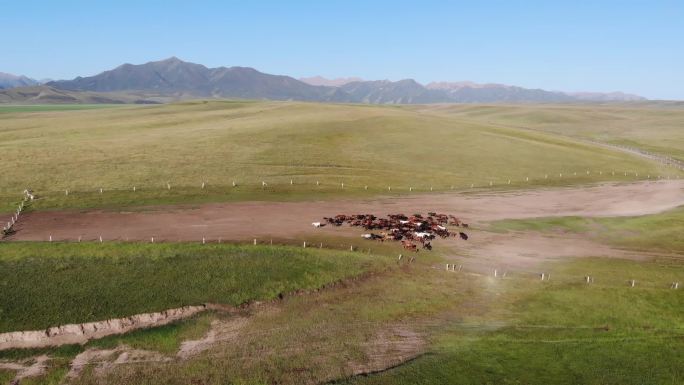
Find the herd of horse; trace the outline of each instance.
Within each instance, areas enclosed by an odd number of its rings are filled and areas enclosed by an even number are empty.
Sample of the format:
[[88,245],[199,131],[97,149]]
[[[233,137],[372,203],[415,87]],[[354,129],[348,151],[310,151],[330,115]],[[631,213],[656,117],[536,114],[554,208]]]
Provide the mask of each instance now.
[[454,237],[459,237],[463,240],[468,240],[468,235],[462,231],[451,231],[446,226],[455,226],[467,229],[468,225],[455,216],[430,212],[425,216],[418,214],[407,216],[403,214],[391,214],[384,218],[380,218],[370,214],[337,215],[333,217],[325,217],[323,223],[319,222],[311,223],[315,228],[328,224],[334,226],[340,226],[346,223],[351,226],[364,228],[366,230],[378,232],[370,232],[362,235],[363,238],[382,242],[387,241],[399,241],[406,250],[417,252],[419,243],[424,250],[432,250],[431,241],[437,237],[443,238]]

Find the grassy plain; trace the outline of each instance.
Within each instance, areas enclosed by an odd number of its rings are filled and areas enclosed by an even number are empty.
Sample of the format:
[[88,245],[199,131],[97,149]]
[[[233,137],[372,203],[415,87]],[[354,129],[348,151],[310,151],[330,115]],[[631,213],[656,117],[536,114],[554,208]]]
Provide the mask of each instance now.
[[[185,384],[189,383],[300,384],[330,381],[340,384],[433,384],[437,383],[494,384],[518,383],[535,384],[678,384],[684,381],[684,371],[680,364],[684,357],[684,296],[681,290],[670,290],[669,284],[684,278],[684,264],[680,259],[660,258],[638,261],[598,258],[554,262],[540,268],[552,273],[552,281],[544,282],[527,273],[511,273],[505,280],[465,273],[459,274],[431,268],[442,265],[441,255],[454,255],[449,250],[440,250],[428,259],[421,255],[413,265],[387,269],[384,262],[391,259],[392,249],[377,252],[389,254],[379,260],[383,272],[367,279],[307,295],[289,297],[272,307],[243,314],[249,321],[237,337],[187,361],[122,365],[112,368],[103,378],[91,370],[69,383],[84,384]],[[208,313],[180,323],[91,342],[85,347],[62,348],[51,354],[66,358],[56,363],[51,376],[62,377],[69,358],[88,347],[110,348],[123,343],[136,348],[153,350],[172,356],[182,340],[202,336],[212,319],[230,321],[235,315]],[[415,333],[426,342],[425,354],[410,362],[378,374],[349,378],[350,366],[359,365],[379,353],[372,343],[389,330],[403,330]],[[674,214],[668,213],[638,220],[664,227],[661,220]],[[9,351],[0,353],[0,358],[7,359],[40,352]],[[90,256],[102,265],[98,257],[118,258],[112,250]],[[19,250],[14,259],[26,259],[37,252]],[[167,258],[165,249],[154,252],[147,259]],[[594,284],[586,285],[582,279],[587,273],[595,277]],[[115,252],[124,261],[138,252]],[[635,218],[612,218],[607,220],[629,223]],[[631,289],[627,282],[636,278],[637,286]],[[364,253],[352,253],[347,262]],[[250,263],[259,264],[259,258],[250,258]],[[262,279],[261,283],[270,286],[270,280]]]
[[[16,112],[0,114],[0,151],[4,155],[0,167],[0,210],[9,212],[25,188],[33,188],[42,199],[36,202],[36,209],[95,207],[119,207],[124,205],[267,199],[317,199],[340,196],[358,197],[388,193],[408,193],[409,187],[416,193],[434,190],[463,189],[490,184],[511,187],[586,183],[604,180],[630,180],[663,174],[667,171],[657,165],[634,156],[577,142],[556,135],[491,125],[466,118],[405,107],[276,102],[197,101],[157,106],[135,106],[72,111]],[[240,186],[232,189],[233,180]],[[262,189],[261,181],[269,183]]]
[[684,160],[684,102],[635,102],[627,103],[556,105],[494,105],[484,106],[480,105],[424,106],[418,108],[452,117],[481,123],[524,128],[630,146],[673,157]]
[[237,305],[253,300],[267,300],[298,289],[313,289],[344,278],[383,268],[389,259],[367,253],[271,246],[245,246],[222,244],[188,244],[62,243],[13,243],[0,244],[0,332],[18,330],[33,330],[61,324],[93,321],[209,302]]
[[[541,282],[532,274],[512,273],[505,279],[443,271],[443,255],[458,258],[458,253],[437,248],[432,256],[422,252],[414,264],[395,265],[396,247],[373,244],[371,254],[287,247],[183,244],[68,244],[0,243],[0,331],[41,328],[59,323],[88,321],[205,302],[237,303],[270,298],[301,288],[307,289],[372,270],[379,274],[309,295],[293,296],[262,310],[248,310],[243,316],[249,320],[237,337],[187,361],[153,362],[116,366],[102,377],[90,369],[69,384],[303,384],[330,381],[340,384],[684,384],[684,292],[668,289],[672,281],[684,281],[684,264],[679,256],[684,250],[684,209],[662,214],[627,218],[549,218],[493,223],[492,231],[578,231],[618,246],[669,255],[636,261],[596,258],[555,262],[539,268],[552,273],[551,282]],[[260,199],[312,199],[389,194],[385,186],[393,185],[393,193],[421,192],[495,183],[518,188],[627,179],[618,171],[657,175],[671,172],[643,159],[577,142],[553,133],[642,146],[650,150],[675,155],[684,153],[679,106],[646,105],[506,106],[373,106],[262,102],[211,102],[74,111],[6,111],[0,115],[0,150],[5,155],[0,166],[0,211],[10,211],[24,187],[31,187],[41,196],[32,209],[108,207]],[[63,383],[69,360],[86,348],[125,345],[173,356],[183,340],[201,337],[214,321],[231,321],[235,315],[206,313],[179,323],[90,342],[85,346],[0,352],[0,359],[17,360],[44,353],[56,358],[47,375],[21,383]],[[394,338],[388,331],[412,333],[425,343],[424,354],[404,365],[373,375],[348,378],[353,370],[377,357],[379,346]],[[582,279],[587,273],[595,277],[595,283],[587,286]],[[0,382],[10,380],[12,373],[0,371]],[[626,282],[632,278],[639,283],[632,289]]]
[[[671,264],[600,259],[596,258],[560,264],[553,268],[552,281],[545,283],[512,278],[507,281],[498,282],[493,290],[499,294],[495,303],[508,311],[508,317],[504,317],[505,325],[494,330],[470,330],[454,325],[446,331],[437,334],[431,353],[403,366],[378,374],[336,382],[340,384],[551,384],[680,384],[684,379],[684,368],[681,364],[684,357],[684,294],[668,288],[670,280],[684,278],[684,263]],[[581,278],[588,273],[597,277],[594,284],[586,285]],[[635,277],[639,283],[637,288],[629,288],[626,281]]]
[[[684,356],[684,294],[668,288],[668,281],[684,275],[684,265],[594,258],[550,265],[553,281],[542,283],[533,277],[512,275],[504,280],[430,270],[419,264],[410,269],[398,269],[356,285],[325,291],[316,295],[287,298],[276,310],[253,314],[248,325],[240,331],[240,337],[188,361],[165,364],[128,365],[115,368],[102,379],[90,371],[74,382],[78,384],[108,383],[113,384],[143,383],[148,384],[222,383],[253,384],[310,384],[328,380],[345,384],[436,384],[441,383],[490,384],[578,384],[679,384],[684,378],[681,361]],[[415,332],[427,341],[426,353],[411,362],[375,375],[348,378],[350,362],[362,363],[378,352],[372,343],[384,332],[398,329]],[[582,278],[588,271],[596,277],[594,285],[583,284]],[[627,287],[628,278],[639,279],[637,288]]]

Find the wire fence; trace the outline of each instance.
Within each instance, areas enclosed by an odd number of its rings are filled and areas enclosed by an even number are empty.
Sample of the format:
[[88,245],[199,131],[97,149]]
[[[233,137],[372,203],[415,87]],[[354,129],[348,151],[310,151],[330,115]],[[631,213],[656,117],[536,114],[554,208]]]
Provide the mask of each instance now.
[[[70,198],[77,199],[85,196],[100,195],[104,197],[111,193],[122,194],[151,193],[193,195],[204,192],[208,193],[229,194],[233,192],[258,193],[290,193],[305,192],[309,193],[324,192],[365,192],[395,194],[459,191],[497,189],[530,186],[550,186],[605,182],[681,180],[684,174],[679,173],[669,174],[653,174],[634,171],[604,170],[583,170],[581,171],[551,172],[536,176],[514,177],[491,177],[468,183],[462,181],[449,184],[442,181],[433,184],[422,182],[414,184],[404,183],[379,185],[345,181],[336,182],[315,180],[290,179],[289,181],[278,178],[273,180],[263,179],[253,179],[248,182],[233,180],[230,184],[215,183],[205,180],[196,185],[182,184],[174,184],[169,181],[153,185],[139,184],[128,186],[109,186],[68,188],[63,190],[42,190],[36,197],[39,201],[45,198],[65,200]],[[679,169],[684,170],[684,165]]]

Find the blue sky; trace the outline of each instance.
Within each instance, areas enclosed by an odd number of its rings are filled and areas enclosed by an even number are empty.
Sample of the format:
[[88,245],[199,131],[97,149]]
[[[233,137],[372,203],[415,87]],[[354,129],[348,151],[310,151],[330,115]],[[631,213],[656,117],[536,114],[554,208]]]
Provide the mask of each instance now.
[[42,78],[60,79],[91,75],[124,63],[142,63],[174,56],[209,66],[250,66],[265,72],[299,77],[317,75],[328,77],[357,76],[367,79],[391,79],[413,78],[424,83],[438,80],[492,82],[564,91],[624,91],[662,99],[684,99],[684,1],[508,1],[323,1],[62,1],[0,1],[0,24],[3,38],[0,53],[0,71]]

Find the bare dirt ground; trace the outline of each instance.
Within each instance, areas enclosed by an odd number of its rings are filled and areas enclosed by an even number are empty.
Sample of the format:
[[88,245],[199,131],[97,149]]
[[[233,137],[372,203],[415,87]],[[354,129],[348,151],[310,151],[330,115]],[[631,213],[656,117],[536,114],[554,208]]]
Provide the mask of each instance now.
[[311,223],[336,214],[371,213],[384,216],[390,213],[406,213],[437,211],[456,215],[471,223],[503,219],[554,216],[622,216],[651,214],[684,205],[684,180],[665,180],[624,184],[605,184],[597,186],[483,193],[450,193],[353,201],[347,200],[309,202],[250,202],[193,206],[153,207],[145,210],[109,211],[51,211],[26,213],[16,225],[17,232],[11,240],[46,241],[51,235],[53,240],[98,240],[150,240],[153,236],[156,241],[198,241],[204,237],[208,240],[243,240],[275,238],[299,238],[315,231],[323,234],[335,232],[330,227],[314,230]]
[[88,349],[76,356],[72,361],[70,365],[70,369],[67,374],[67,378],[72,379],[78,377],[87,366],[93,366],[96,375],[100,376],[116,365],[133,364],[141,364],[153,362],[164,362],[173,360],[157,352],[130,348],[124,345],[122,345],[114,349],[102,349],[94,348]]
[[15,370],[17,374],[10,384],[17,384],[24,378],[40,376],[45,373],[47,366],[47,362],[51,359],[45,355],[41,355],[28,360],[31,362],[21,363],[0,361],[0,369]]
[[515,232],[497,233],[485,231],[479,231],[466,242],[460,242],[452,247],[460,254],[447,259],[462,265],[466,271],[489,274],[494,268],[501,272],[512,271],[534,273],[539,273],[538,268],[546,262],[567,258],[590,257],[601,257],[631,259],[643,259],[651,256],[644,253],[621,249],[617,249],[581,234],[554,234],[531,232]]

